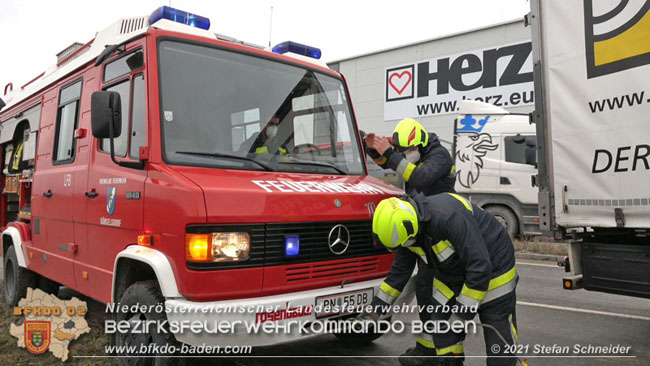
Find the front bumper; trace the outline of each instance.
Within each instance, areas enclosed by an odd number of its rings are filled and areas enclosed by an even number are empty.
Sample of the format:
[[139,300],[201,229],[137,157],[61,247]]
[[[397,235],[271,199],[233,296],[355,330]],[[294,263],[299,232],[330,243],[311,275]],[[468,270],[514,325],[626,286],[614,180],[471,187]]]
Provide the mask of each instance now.
[[[167,317],[170,324],[183,324],[194,323],[198,326],[194,329],[185,328],[174,332],[176,339],[180,342],[193,346],[207,345],[212,346],[267,346],[295,341],[322,334],[323,333],[309,334],[300,331],[299,323],[309,323],[317,320],[315,312],[301,311],[303,309],[314,308],[317,297],[356,291],[373,287],[375,295],[384,278],[380,278],[346,285],[343,289],[339,286],[256,298],[208,302],[194,302],[183,299],[167,299],[165,305],[168,310]],[[394,305],[412,302],[414,295],[414,273]],[[281,314],[276,321],[269,320],[260,324],[262,318],[268,318],[277,309]],[[254,323],[260,326],[258,330],[248,333]],[[264,331],[263,326],[269,327],[269,331]],[[289,312],[281,312],[287,309],[293,309]],[[274,328],[277,324],[279,331]]]

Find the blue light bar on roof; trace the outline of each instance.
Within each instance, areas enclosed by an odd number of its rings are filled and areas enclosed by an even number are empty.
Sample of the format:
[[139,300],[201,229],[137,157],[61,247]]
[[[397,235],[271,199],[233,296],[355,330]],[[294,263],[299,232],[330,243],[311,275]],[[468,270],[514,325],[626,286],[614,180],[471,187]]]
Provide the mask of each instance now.
[[161,19],[165,19],[195,27],[206,30],[210,29],[210,21],[208,18],[197,15],[173,8],[166,6],[162,6],[151,13],[149,20],[149,24],[153,24]]
[[272,48],[272,52],[282,54],[289,52],[309,57],[316,59],[320,59],[321,55],[321,51],[319,48],[313,47],[290,41],[286,41],[276,45]]

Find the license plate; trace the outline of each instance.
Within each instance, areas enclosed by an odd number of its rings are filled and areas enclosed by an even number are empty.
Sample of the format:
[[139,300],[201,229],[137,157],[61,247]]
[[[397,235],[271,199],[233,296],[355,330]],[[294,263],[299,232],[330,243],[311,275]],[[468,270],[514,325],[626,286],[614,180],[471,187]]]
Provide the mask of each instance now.
[[316,299],[315,313],[316,318],[320,318],[351,313],[350,307],[354,308],[370,304],[374,295],[374,288],[367,288],[359,290],[318,297]]

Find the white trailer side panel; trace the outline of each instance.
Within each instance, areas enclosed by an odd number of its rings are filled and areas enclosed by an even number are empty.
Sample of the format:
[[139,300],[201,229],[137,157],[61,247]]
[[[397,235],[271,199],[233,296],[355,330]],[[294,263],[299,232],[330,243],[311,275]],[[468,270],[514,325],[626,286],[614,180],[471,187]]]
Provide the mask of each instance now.
[[650,0],[610,1],[541,1],[540,3],[541,54],[546,122],[546,141],[549,150],[551,181],[554,193],[556,224],[564,226],[616,227],[615,209],[621,209],[624,216],[624,226],[631,228],[650,228]]

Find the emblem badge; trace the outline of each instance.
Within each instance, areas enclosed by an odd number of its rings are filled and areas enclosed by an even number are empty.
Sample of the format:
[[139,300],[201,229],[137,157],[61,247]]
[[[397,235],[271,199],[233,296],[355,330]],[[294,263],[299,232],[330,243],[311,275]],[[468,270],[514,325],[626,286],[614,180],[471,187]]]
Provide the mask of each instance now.
[[32,353],[37,354],[43,353],[50,347],[51,325],[50,321],[24,321],[25,344],[26,348]]
[[106,209],[108,214],[111,215],[114,213],[116,201],[116,188],[114,187],[109,187],[107,190],[107,194]]
[[348,229],[342,224],[337,224],[339,225],[334,226],[330,232],[328,238],[328,243],[329,249],[333,254],[337,255],[341,255],[346,252],[349,246],[350,242],[350,234]]

